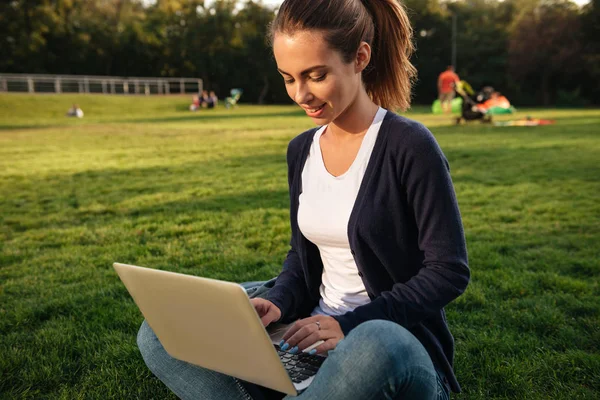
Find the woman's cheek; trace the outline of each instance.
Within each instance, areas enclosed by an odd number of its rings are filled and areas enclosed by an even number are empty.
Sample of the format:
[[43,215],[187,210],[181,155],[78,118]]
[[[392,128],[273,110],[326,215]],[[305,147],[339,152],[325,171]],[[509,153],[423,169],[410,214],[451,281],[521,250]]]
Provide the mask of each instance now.
[[295,100],[293,88],[289,85],[287,85],[286,88],[287,93],[290,98],[295,102],[293,103],[297,102]]

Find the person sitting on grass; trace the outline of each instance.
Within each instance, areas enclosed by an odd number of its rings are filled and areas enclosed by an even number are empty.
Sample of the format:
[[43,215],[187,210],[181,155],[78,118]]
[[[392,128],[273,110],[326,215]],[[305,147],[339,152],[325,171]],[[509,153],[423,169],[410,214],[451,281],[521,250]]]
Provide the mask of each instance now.
[[84,112],[82,110],[78,105],[79,104],[73,104],[72,106],[67,112],[66,116],[71,117],[81,118],[84,116]]
[[480,111],[485,113],[494,107],[498,107],[508,109],[511,105],[507,98],[500,93],[501,92],[494,91],[491,95],[489,99],[482,103],[477,105],[477,106]]
[[209,97],[208,92],[205,90],[204,89],[201,93],[200,98],[200,104],[202,108],[208,108],[210,98],[209,100]]
[[218,98],[215,93],[214,91],[210,91],[208,97],[208,108],[214,108],[217,106],[218,102]]
[[190,111],[197,111],[200,107],[200,99],[198,95],[194,95],[192,98],[192,103],[189,107]]
[[[326,399],[447,399],[450,391],[461,390],[453,370],[454,341],[447,324],[444,307],[464,291],[470,279],[464,231],[447,161],[433,135],[424,125],[389,111],[409,108],[411,87],[416,71],[410,61],[413,48],[411,25],[404,7],[394,0],[284,0],[271,27],[271,40],[276,62],[289,96],[318,127],[304,132],[289,142],[287,156],[290,203],[291,247],[274,284],[263,297],[250,299],[265,327],[275,322],[294,323],[284,336],[280,348],[297,354],[320,340],[324,341],[309,354],[328,355],[309,386],[296,397],[301,400]],[[174,359],[167,354],[149,325],[144,322],[138,334],[138,346],[149,369],[181,399],[254,399],[281,398],[285,395],[235,378]]]

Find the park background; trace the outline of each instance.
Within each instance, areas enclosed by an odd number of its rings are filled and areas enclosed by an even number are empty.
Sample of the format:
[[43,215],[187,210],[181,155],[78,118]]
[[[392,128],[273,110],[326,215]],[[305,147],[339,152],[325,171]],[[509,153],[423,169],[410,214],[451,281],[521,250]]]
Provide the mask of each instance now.
[[[191,77],[203,79],[206,89],[213,90],[222,98],[228,95],[231,88],[244,88],[242,100],[251,103],[290,103],[264,37],[278,1],[266,3],[234,1],[173,0],[14,0],[0,3],[0,72],[149,77]],[[437,95],[437,75],[453,60],[451,43],[455,21],[457,73],[476,89],[488,84],[505,94],[516,106],[581,106],[600,103],[600,0],[581,5],[566,0],[467,0],[463,1],[405,0],[415,31],[416,52],[413,61],[418,70],[418,80],[414,92],[414,102],[429,105]]]
[[[190,96],[161,96],[0,93],[0,399],[138,399],[176,398],[147,370],[136,347],[135,334],[143,318],[111,266],[116,261],[238,282],[268,279],[279,272],[290,239],[285,154],[288,141],[313,124],[287,97],[264,36],[278,2],[88,0],[17,0],[0,3],[0,73],[26,73],[199,78],[222,96],[235,86],[245,90],[238,108],[189,111]],[[600,163],[600,96],[600,4],[597,0],[581,5],[565,1],[467,1],[407,0],[418,48],[413,60],[420,71],[412,108],[406,115],[427,125],[448,157],[465,228],[473,279],[465,294],[447,307],[448,321],[456,340],[455,369],[463,390],[455,399],[600,399]],[[455,126],[449,116],[430,114],[437,76],[452,60],[452,18],[457,22],[457,72],[476,88],[490,84],[505,94],[517,109],[517,114],[493,118],[502,121],[528,116],[556,120],[551,126],[517,127],[475,123]],[[82,119],[64,117],[67,109],[76,102],[86,113]]]

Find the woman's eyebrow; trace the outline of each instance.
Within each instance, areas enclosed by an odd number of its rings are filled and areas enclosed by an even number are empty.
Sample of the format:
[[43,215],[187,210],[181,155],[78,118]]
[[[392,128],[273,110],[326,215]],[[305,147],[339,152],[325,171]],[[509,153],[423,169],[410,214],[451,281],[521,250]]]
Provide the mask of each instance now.
[[[305,75],[310,73],[317,69],[327,68],[326,67],[326,65],[316,65],[318,66],[313,66],[304,70],[299,74],[301,75]],[[289,73],[284,71],[279,68],[277,68],[278,71],[283,74],[291,76],[292,74]]]

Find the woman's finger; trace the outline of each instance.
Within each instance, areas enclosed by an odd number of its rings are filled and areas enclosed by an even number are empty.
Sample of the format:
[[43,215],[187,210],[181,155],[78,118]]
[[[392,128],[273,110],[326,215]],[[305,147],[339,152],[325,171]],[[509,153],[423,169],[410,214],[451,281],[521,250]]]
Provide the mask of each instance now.
[[300,351],[302,351],[313,345],[319,341],[325,341],[334,337],[334,332],[323,330],[319,330],[321,331],[316,331],[307,336],[298,342],[297,345]]
[[332,338],[327,340],[322,344],[316,347],[316,354],[325,354],[329,351],[335,349],[339,343],[341,339],[339,338]]
[[318,317],[319,316],[314,316],[316,317],[311,317],[299,320],[294,323],[283,336],[283,340],[287,342],[293,335],[305,326],[311,323],[314,323]]
[[263,326],[267,326],[271,323],[275,321],[279,320],[281,313],[279,309],[275,305],[268,301],[263,299],[252,299],[250,300],[262,322]]
[[276,310],[272,308],[269,308],[264,315],[261,315],[261,321],[264,327],[266,327],[272,323],[274,321],[278,319],[278,315]]
[[314,324],[305,324],[301,327],[290,337],[286,341],[290,346],[292,348],[313,333],[318,331],[317,325],[313,323]]

